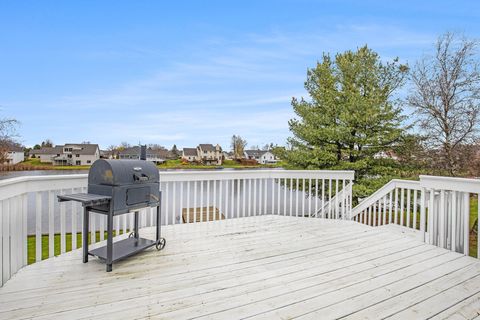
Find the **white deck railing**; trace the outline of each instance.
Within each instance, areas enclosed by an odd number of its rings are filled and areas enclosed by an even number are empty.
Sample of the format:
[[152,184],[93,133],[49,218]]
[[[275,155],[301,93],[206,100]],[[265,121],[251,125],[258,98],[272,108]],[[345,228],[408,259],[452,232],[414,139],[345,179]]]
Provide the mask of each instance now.
[[[160,188],[162,192],[162,225],[203,221],[270,214],[308,217],[323,208],[321,216],[325,218],[351,219],[351,187],[354,176],[354,171],[250,170],[233,170],[231,171],[176,171],[160,173]],[[28,176],[0,181],[0,286],[13,276],[19,269],[33,261],[37,261],[78,248],[82,243],[77,241],[77,237],[82,231],[82,211],[79,203],[57,203],[56,195],[87,191],[87,174],[74,175]],[[90,220],[90,232],[91,243],[104,240],[106,221],[105,216],[92,214]],[[115,217],[114,222],[116,235],[125,233],[133,227],[133,213]],[[146,209],[141,212],[140,223],[142,227],[155,225],[153,210]],[[35,246],[34,257],[28,255],[28,244]]]
[[[459,178],[428,176],[420,176],[420,181],[396,180],[391,181],[352,209],[352,217],[355,221],[373,226],[378,226],[388,224],[396,224],[419,232],[425,242],[454,251],[469,255],[471,243],[470,239],[471,235],[470,225],[471,203],[477,203],[480,192],[480,180]],[[480,248],[477,235],[477,257],[480,257]],[[476,212],[477,218],[480,214],[480,209]]]

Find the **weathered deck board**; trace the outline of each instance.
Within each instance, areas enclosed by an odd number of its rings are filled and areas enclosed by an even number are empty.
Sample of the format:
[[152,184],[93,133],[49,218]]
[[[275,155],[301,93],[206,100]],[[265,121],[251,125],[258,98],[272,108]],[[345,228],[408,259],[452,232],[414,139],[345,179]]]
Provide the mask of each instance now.
[[[149,317],[169,319],[230,319],[245,318],[268,319],[280,318],[331,319],[343,317],[373,319],[389,317],[401,319],[434,317],[438,318],[472,319],[479,315],[480,295],[480,264],[478,260],[425,244],[409,236],[388,228],[374,228],[347,221],[271,216],[262,216],[164,227],[161,232],[167,239],[167,248],[160,252],[151,250],[116,264],[112,273],[104,273],[104,265],[93,258],[88,264],[81,263],[81,252],[77,251],[27,267],[16,274],[0,291],[0,319],[73,319],[101,317],[105,319],[126,318],[132,319]],[[142,235],[153,238],[154,229],[142,229]]]

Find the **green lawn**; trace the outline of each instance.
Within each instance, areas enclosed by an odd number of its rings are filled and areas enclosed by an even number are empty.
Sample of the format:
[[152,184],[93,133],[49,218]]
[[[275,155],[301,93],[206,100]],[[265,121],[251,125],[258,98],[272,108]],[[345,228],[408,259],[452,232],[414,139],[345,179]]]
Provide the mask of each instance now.
[[[235,161],[231,160],[225,160],[221,166],[207,165],[188,163],[182,163],[181,158],[176,160],[168,160],[164,163],[157,166],[160,169],[204,169],[227,168],[243,169],[254,168],[275,168],[282,167],[282,163],[280,162],[276,164],[266,165],[257,164],[255,165],[244,165],[240,164]],[[34,169],[43,170],[88,170],[91,166],[55,166],[51,164],[47,163],[41,163],[39,158],[32,159],[28,159],[19,164],[26,167],[25,170],[36,170]]]
[[38,168],[40,170],[87,170],[91,167],[87,165],[77,166],[54,166],[53,164],[47,163],[42,163],[39,158],[34,158],[32,159],[28,159],[20,163],[19,165],[23,165],[25,166],[32,167],[32,169]]
[[163,169],[204,169],[227,168],[243,169],[254,168],[277,168],[282,166],[281,162],[277,163],[278,164],[266,165],[259,164],[253,165],[246,165],[240,164],[235,161],[231,160],[225,160],[221,166],[213,165],[206,165],[190,163],[182,163],[181,158],[176,160],[167,160],[165,163],[158,165],[158,168]]

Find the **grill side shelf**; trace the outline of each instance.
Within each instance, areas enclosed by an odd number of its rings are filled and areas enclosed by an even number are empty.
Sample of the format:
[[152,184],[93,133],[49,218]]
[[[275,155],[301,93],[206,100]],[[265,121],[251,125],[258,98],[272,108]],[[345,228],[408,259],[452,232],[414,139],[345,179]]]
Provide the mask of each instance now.
[[76,194],[72,194],[58,195],[57,198],[59,202],[72,201],[81,202],[84,207],[87,206],[91,206],[105,204],[109,203],[111,201],[111,197],[102,195],[83,193],[74,193]]

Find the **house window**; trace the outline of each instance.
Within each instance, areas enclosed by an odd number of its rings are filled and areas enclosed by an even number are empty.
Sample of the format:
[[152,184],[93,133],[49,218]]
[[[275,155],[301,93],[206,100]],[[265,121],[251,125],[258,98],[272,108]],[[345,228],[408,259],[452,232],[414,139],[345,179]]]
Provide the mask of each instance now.
[[76,154],[77,159],[79,157],[81,156],[78,154]]
[[81,165],[81,161],[79,160],[77,160],[76,163],[76,165]]
[[88,160],[86,161],[88,165],[89,164],[91,163],[91,160]]

